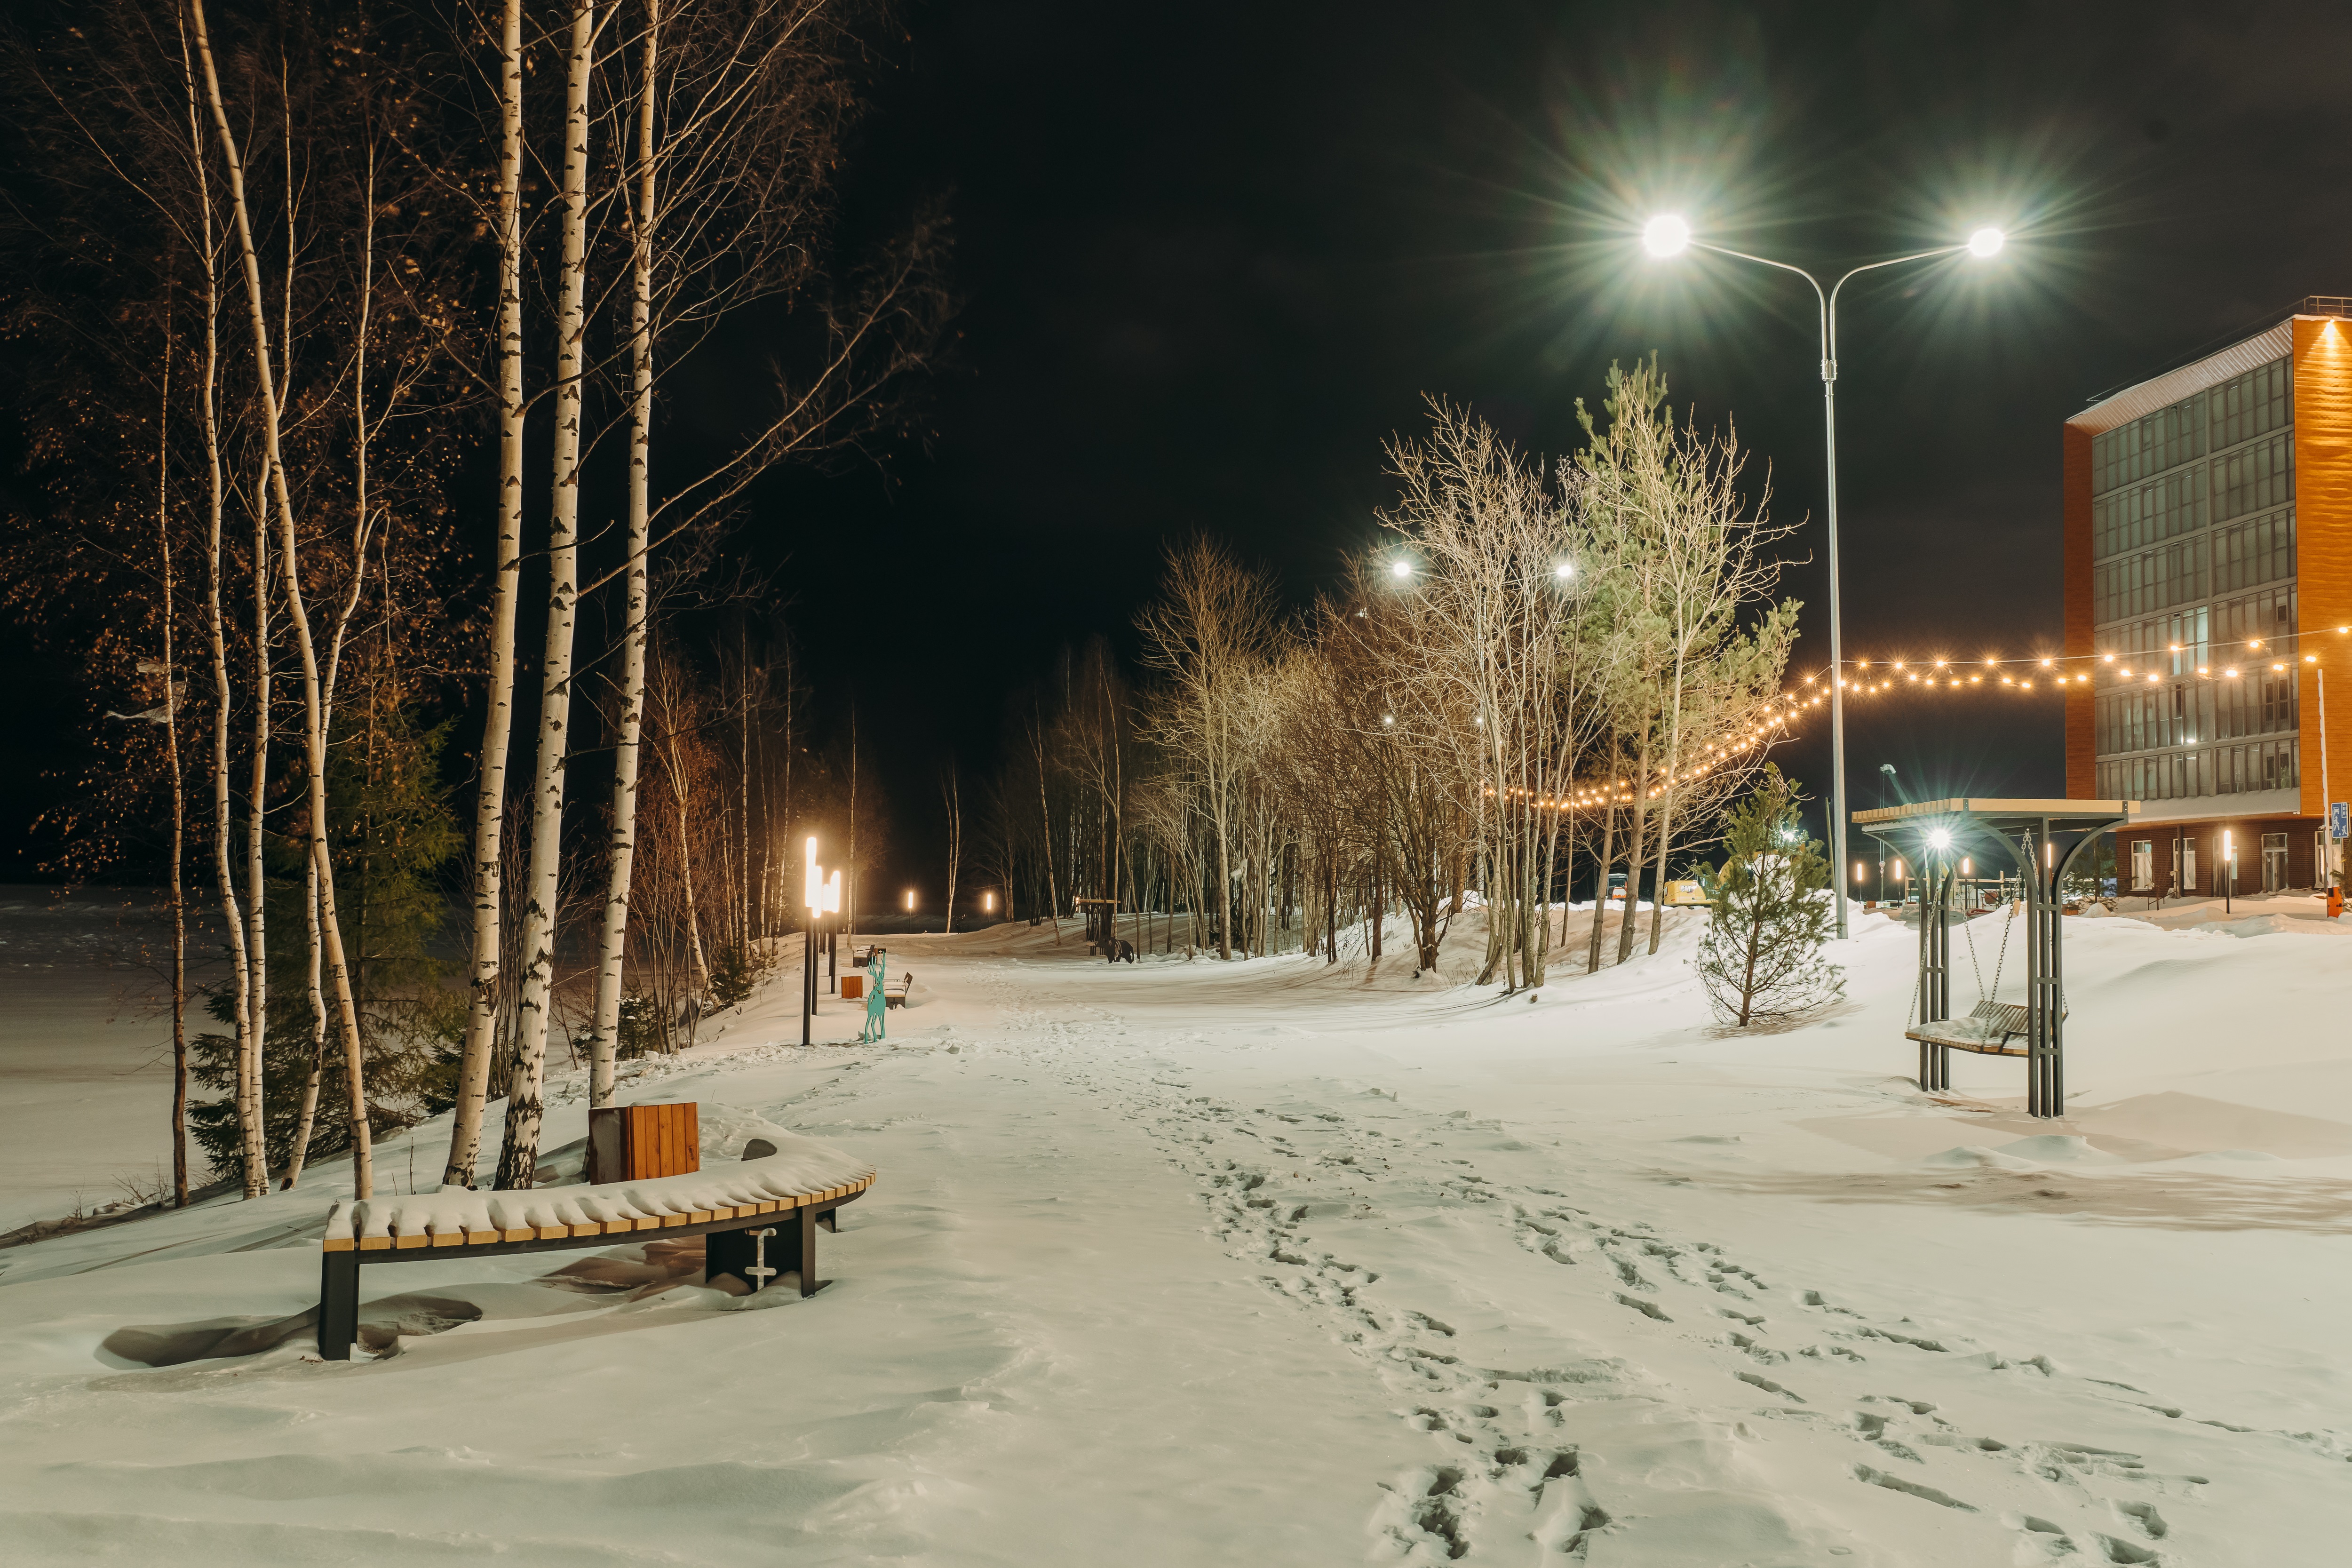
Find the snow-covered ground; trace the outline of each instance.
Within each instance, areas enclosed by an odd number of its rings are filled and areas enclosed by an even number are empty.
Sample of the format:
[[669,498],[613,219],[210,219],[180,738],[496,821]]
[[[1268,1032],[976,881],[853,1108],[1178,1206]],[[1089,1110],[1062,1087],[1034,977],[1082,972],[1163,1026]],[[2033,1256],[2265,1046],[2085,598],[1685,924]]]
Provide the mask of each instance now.
[[[2070,1120],[2053,1126],[2021,1117],[2021,1062],[1956,1058],[1959,1093],[1936,1102],[1906,1081],[1913,933],[1879,916],[1859,924],[1845,1006],[1800,1029],[1743,1037],[1711,1029],[1685,962],[1696,925],[1679,913],[1662,954],[1509,998],[1398,963],[1092,962],[1044,930],[893,939],[892,968],[918,978],[887,1046],[800,1047],[790,971],[690,1058],[647,1066],[623,1097],[702,1101],[707,1162],[773,1125],[836,1142],[882,1172],[821,1247],[826,1289],[745,1299],[711,1290],[663,1248],[398,1265],[362,1275],[373,1362],[317,1363],[295,1316],[316,1299],[318,1232],[340,1168],[321,1168],[305,1189],[0,1251],[0,1533],[12,1563],[147,1557],[190,1563],[714,1563],[1299,1564],[1370,1561],[1716,1565],[2336,1563],[2352,1534],[2352,1342],[2341,1328],[2352,1263],[2352,1051],[2344,1020],[2352,945],[2276,925],[2256,904],[2220,930],[2166,930],[2118,916],[2068,921]],[[435,1124],[380,1152],[384,1184],[431,1184],[446,1133]],[[578,1141],[585,1110],[572,1099],[553,1110],[550,1146]],[[1996,915],[1970,928],[1988,982],[2000,933]],[[834,1003],[818,1037],[850,1038],[854,1009]],[[2021,952],[2010,952],[2000,990],[2021,994]]]

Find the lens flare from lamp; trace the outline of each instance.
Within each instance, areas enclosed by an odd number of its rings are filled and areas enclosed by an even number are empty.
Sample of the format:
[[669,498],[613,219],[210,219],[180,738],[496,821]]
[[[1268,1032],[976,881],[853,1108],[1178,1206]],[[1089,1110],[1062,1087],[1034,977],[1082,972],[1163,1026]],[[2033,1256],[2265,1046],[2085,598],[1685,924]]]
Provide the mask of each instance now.
[[1398,579],[1403,579],[1412,575],[1412,568],[1411,562],[1400,559],[1391,565],[1391,575]]
[[1689,224],[1678,215],[1664,214],[1650,218],[1643,230],[1643,246],[1650,256],[1660,258],[1671,258],[1683,252],[1689,245],[1691,235]]
[[2005,245],[2006,237],[2002,230],[1994,226],[1983,226],[1974,231],[1968,239],[1967,247],[1971,255],[1983,258],[1998,255]]

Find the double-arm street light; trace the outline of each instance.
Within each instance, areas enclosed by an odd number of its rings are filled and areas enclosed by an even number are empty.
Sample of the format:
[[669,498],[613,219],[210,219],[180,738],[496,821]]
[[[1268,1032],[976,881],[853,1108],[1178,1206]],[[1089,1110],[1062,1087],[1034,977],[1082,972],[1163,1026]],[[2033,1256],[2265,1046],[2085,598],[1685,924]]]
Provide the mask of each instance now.
[[1853,268],[1826,289],[1811,273],[1790,264],[1708,243],[1695,237],[1687,222],[1678,216],[1663,215],[1651,218],[1643,229],[1643,245],[1651,256],[1664,259],[1694,248],[1793,273],[1813,286],[1820,310],[1820,366],[1824,395],[1831,659],[1831,704],[1833,780],[1832,812],[1832,858],[1839,870],[1836,879],[1836,933],[1842,940],[1849,935],[1845,865],[1846,810],[1842,697],[1846,683],[1843,672],[1839,574],[1836,438],[1834,399],[1836,374],[1836,300],[1844,284],[1863,273],[1963,252],[1986,258],[2000,253],[2006,238],[1998,227],[1980,227],[1967,241]]

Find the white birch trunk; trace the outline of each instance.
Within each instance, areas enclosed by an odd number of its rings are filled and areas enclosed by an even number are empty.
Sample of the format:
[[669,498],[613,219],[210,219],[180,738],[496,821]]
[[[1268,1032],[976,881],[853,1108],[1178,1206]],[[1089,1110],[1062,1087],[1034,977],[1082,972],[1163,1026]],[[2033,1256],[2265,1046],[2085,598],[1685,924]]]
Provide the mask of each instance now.
[[252,501],[255,528],[252,547],[254,645],[254,717],[245,857],[249,1006],[252,1018],[246,1050],[240,1060],[240,1119],[246,1196],[257,1196],[267,1190],[268,1180],[262,1102],[265,1081],[263,1061],[268,1028],[268,994],[264,822],[274,695],[270,655],[269,582],[272,574],[265,514],[257,497]]
[[499,257],[498,353],[500,466],[485,732],[480,754],[472,868],[471,1004],[461,1057],[450,1146],[443,1184],[470,1188],[475,1184],[492,1058],[498,1042],[502,976],[503,835],[515,672],[515,636],[520,580],[524,418],[520,197],[522,159],[521,0],[505,0],[499,66],[502,132],[497,216]]
[[541,1099],[552,1001],[577,584],[579,474],[583,431],[590,136],[589,100],[595,33],[595,0],[574,0],[567,54],[561,273],[550,542],[550,590],[543,663],[523,951],[524,972],[514,1075],[510,1086],[497,1185],[504,1191],[533,1185],[542,1111]]
[[632,262],[632,328],[633,392],[629,441],[627,542],[620,698],[613,786],[608,875],[590,1048],[592,1109],[611,1105],[614,1089],[618,1024],[634,868],[648,628],[649,449],[653,404],[652,266],[656,184],[655,155],[656,72],[661,16],[660,0],[647,0],[637,132],[638,184]]
[[[206,625],[215,692],[212,763],[215,871],[232,964],[232,1020],[235,1047],[235,1093],[243,1140],[248,1059],[257,1049],[247,926],[236,886],[230,747],[233,694],[226,648],[222,584],[226,494],[217,414],[219,282],[215,265],[208,176],[194,63],[184,33],[183,58],[191,153],[202,212],[201,233],[206,277],[205,361],[199,404],[207,463]],[[257,1195],[248,1184],[246,1196]]]

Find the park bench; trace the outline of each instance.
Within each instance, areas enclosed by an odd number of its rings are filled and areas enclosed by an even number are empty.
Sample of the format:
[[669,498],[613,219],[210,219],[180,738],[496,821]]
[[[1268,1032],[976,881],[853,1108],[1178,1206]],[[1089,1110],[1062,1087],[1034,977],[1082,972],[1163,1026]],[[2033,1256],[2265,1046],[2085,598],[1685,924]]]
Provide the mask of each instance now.
[[894,982],[885,978],[883,989],[886,1008],[906,1006],[913,979],[909,971]]
[[796,1272],[803,1297],[817,1290],[815,1232],[836,1229],[835,1212],[872,1185],[876,1173],[845,1152],[820,1145],[744,1161],[720,1169],[604,1184],[500,1192],[445,1188],[436,1193],[336,1202],[328,1216],[322,1257],[317,1343],[322,1359],[349,1360],[358,1324],[360,1268],[376,1263],[435,1261],[699,1236],[707,1237],[706,1280],[731,1273],[755,1291],[778,1272]]

